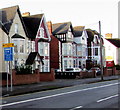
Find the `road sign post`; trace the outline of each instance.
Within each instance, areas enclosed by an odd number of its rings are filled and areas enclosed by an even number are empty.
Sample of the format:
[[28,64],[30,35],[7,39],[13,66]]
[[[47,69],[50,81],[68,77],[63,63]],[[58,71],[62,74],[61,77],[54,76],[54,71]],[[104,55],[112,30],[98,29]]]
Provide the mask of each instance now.
[[[4,61],[7,61],[9,66],[8,65],[7,70],[9,68],[8,72],[9,72],[11,76],[11,92],[12,90],[12,67],[13,55],[13,51],[14,43],[6,43],[8,44],[3,44],[4,52]],[[8,73],[7,74],[7,92],[8,90]]]

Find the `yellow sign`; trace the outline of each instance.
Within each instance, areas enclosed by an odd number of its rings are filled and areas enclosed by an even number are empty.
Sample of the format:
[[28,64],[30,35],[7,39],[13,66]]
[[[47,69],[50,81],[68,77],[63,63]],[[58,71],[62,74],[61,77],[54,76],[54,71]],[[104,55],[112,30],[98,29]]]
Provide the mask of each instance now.
[[113,57],[111,56],[106,56],[106,60],[113,60]]
[[3,47],[14,47],[14,43],[5,43],[7,44],[3,44]]

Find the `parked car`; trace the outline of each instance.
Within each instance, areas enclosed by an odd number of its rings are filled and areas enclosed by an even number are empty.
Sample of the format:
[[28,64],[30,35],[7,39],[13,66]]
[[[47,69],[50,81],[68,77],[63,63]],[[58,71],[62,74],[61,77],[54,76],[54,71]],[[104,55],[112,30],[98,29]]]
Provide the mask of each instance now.
[[101,73],[101,71],[99,67],[93,67],[87,72],[91,72],[95,71],[96,75],[100,75]]
[[83,72],[87,72],[88,70],[85,68],[82,69]]
[[61,70],[59,69],[55,69],[55,72],[61,72]]
[[79,68],[67,68],[66,67],[65,72],[81,72],[83,70]]

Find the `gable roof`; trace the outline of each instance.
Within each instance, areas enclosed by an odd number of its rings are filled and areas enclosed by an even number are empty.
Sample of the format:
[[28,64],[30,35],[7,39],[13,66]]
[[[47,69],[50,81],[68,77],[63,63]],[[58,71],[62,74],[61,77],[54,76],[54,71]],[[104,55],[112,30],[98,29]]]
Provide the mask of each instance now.
[[43,14],[37,14],[39,15],[35,15],[24,17],[23,18],[24,23],[26,27],[28,33],[28,37],[32,39],[35,39],[39,26],[43,16]]
[[0,11],[0,12],[2,15],[2,17],[0,17],[0,21],[1,21],[4,27],[8,34],[9,34],[10,29],[16,14],[18,11],[18,14],[20,18],[22,24],[27,37],[28,37],[28,36],[24,23],[21,15],[20,10],[18,5],[17,5],[15,6],[14,6],[6,8],[2,8]]
[[107,39],[107,40],[117,47],[120,48],[120,39]]
[[43,64],[42,58],[43,59],[39,54],[38,52],[31,52],[28,57],[26,61],[26,65],[32,65],[34,63],[35,59],[37,56],[38,54],[42,63]]
[[8,31],[8,33],[12,24],[16,13],[19,7],[18,6],[14,6],[12,7],[4,8],[0,10],[2,14],[2,18],[1,16],[0,20],[3,24],[4,26]]
[[74,29],[74,36],[77,37],[82,36],[83,31],[85,28],[85,26],[75,26]]
[[71,22],[67,22],[63,23],[57,23],[52,25],[52,31],[53,35],[59,34],[63,34],[67,33],[70,27],[72,28],[72,26]]
[[8,36],[8,31],[7,30],[4,26],[0,20],[0,27]]
[[15,34],[11,37],[14,38],[19,38],[26,39],[24,37],[18,34]]

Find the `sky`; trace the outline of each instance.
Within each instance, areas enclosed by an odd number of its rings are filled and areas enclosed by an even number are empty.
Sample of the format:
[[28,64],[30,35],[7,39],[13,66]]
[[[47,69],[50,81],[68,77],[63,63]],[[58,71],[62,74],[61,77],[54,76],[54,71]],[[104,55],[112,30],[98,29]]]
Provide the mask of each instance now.
[[0,0],[0,9],[12,6],[19,5],[19,6],[21,13],[28,12],[30,12],[31,15],[43,13],[45,14],[46,21],[52,21],[52,23],[56,23],[69,22],[69,21],[72,23],[73,27],[76,26],[85,26],[85,28],[90,28],[99,32],[99,21],[101,21],[101,33],[104,37],[106,33],[111,33],[113,34],[113,38],[118,38],[118,4],[119,0]]

